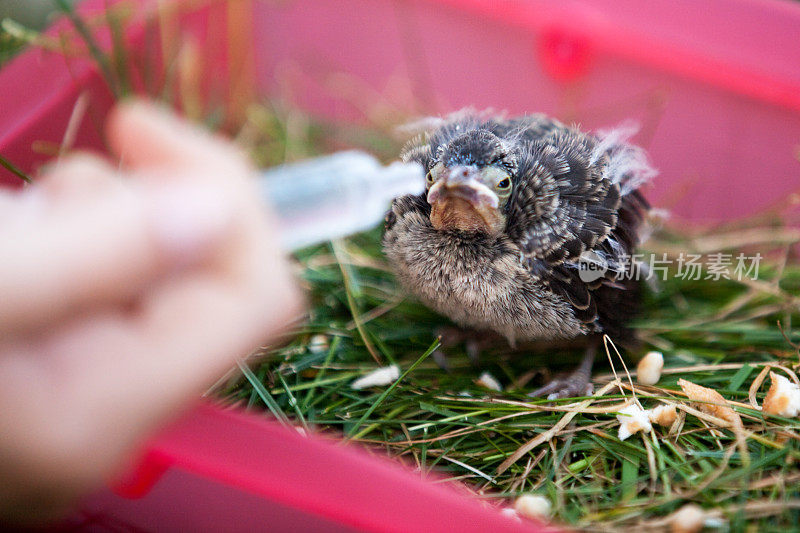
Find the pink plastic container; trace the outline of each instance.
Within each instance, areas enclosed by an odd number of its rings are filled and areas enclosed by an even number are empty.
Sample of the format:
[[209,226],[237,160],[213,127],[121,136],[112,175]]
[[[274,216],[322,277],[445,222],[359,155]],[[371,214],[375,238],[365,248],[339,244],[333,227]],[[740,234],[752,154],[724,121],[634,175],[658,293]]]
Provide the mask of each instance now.
[[800,186],[800,4],[792,1],[764,0],[488,0],[299,0],[257,3],[255,37],[259,82],[269,92],[278,92],[309,110],[357,120],[389,107],[413,113],[441,113],[469,106],[500,109],[513,113],[541,111],[592,129],[612,126],[633,118],[642,127],[635,140],[647,148],[660,174],[648,196],[683,220],[710,223],[751,214],[776,203]]
[[[584,0],[553,3],[542,0],[295,0],[252,3],[252,25],[252,50],[259,92],[288,99],[314,113],[357,122],[385,118],[387,108],[411,115],[452,111],[466,105],[507,110],[511,113],[543,111],[594,129],[634,119],[642,125],[636,141],[648,147],[660,174],[649,197],[690,222],[714,222],[739,217],[778,202],[800,186],[800,46],[800,3],[771,0]],[[65,527],[102,530],[106,528],[225,530],[523,531],[534,526],[515,522],[445,486],[421,481],[416,474],[358,450],[285,430],[261,415],[226,410],[205,404],[150,442],[141,464],[118,488],[92,497]],[[89,114],[77,130],[76,147],[103,150],[101,126],[113,99],[89,62],[31,50],[0,70],[0,153],[29,173],[52,155],[41,148],[60,143],[76,99],[82,93],[90,98]],[[210,82],[230,80],[234,61],[219,29],[230,21],[221,2],[182,14],[179,32],[193,37],[204,51]],[[149,37],[142,27],[131,32],[132,62],[145,60]],[[104,0],[86,0],[82,8],[90,12],[104,6]],[[0,183],[18,184],[19,180],[0,168]]]

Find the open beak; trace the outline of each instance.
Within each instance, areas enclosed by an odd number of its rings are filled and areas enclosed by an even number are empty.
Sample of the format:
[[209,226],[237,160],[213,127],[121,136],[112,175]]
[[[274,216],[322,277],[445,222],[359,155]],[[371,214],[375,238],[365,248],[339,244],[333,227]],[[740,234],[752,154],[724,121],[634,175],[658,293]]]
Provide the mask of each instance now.
[[494,234],[502,230],[503,218],[499,211],[499,200],[496,194],[480,181],[477,166],[458,166],[449,169],[432,185],[427,194],[427,199],[432,208],[431,221],[436,229],[456,229],[466,231],[482,231]]
[[478,180],[478,168],[472,166],[460,166],[449,169],[430,189],[427,197],[428,202],[432,205],[448,197],[460,198],[468,202],[475,208],[484,208],[497,209],[499,201],[496,194]]

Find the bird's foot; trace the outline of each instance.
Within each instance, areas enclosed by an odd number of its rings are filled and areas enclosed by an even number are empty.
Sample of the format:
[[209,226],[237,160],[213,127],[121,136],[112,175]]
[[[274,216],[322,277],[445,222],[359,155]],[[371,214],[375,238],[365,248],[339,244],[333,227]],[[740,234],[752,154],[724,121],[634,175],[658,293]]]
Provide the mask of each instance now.
[[546,396],[548,400],[576,397],[588,396],[592,394],[593,390],[593,386],[587,376],[578,372],[562,378],[555,378],[544,386],[530,393],[529,396],[534,397],[539,397]]
[[532,397],[539,397],[546,396],[549,400],[575,397],[579,397],[591,395],[593,391],[593,386],[591,382],[591,371],[598,344],[597,338],[592,338],[589,342],[586,351],[580,364],[576,370],[565,377],[552,379],[549,383],[529,394]]

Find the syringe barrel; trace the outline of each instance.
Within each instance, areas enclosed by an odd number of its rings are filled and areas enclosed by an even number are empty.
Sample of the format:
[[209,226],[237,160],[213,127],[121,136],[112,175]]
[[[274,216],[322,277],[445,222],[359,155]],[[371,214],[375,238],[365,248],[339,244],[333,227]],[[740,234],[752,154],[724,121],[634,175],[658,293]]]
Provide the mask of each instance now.
[[261,187],[265,200],[272,206],[279,220],[282,243],[288,251],[367,230],[380,222],[392,198],[405,194],[420,194],[424,189],[424,178],[421,166],[415,163],[394,163],[385,167],[372,156],[363,152],[347,151],[298,163],[281,166],[262,172]]

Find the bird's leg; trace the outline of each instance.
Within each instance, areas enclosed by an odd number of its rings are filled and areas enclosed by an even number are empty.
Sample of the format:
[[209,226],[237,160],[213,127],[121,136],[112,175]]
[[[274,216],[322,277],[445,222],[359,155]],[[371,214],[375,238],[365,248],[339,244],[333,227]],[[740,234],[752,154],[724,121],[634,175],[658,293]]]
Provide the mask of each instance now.
[[581,362],[575,371],[563,378],[555,378],[545,385],[529,394],[529,396],[536,397],[547,396],[548,399],[556,399],[572,397],[586,396],[591,394],[593,390],[591,382],[591,371],[599,342],[599,338],[593,338],[588,346]]
[[465,351],[471,363],[476,366],[478,365],[480,352],[487,347],[492,345],[497,339],[496,335],[489,333],[449,326],[445,326],[437,329],[437,334],[441,340],[441,346],[443,350],[437,350],[433,352],[432,357],[439,367],[448,372],[447,356],[444,351],[457,345],[463,343]]

